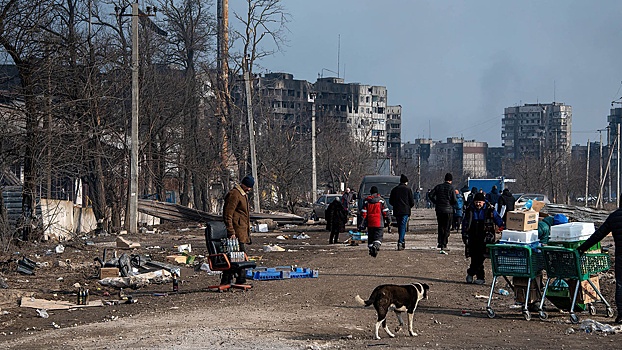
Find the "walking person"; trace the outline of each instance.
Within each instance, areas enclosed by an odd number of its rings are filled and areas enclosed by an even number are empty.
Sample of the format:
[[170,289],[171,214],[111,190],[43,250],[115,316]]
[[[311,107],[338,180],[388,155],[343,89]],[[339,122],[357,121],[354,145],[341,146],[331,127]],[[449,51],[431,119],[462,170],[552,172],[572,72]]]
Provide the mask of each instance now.
[[619,208],[609,215],[601,226],[583,243],[577,249],[582,255],[590,248],[600,241],[610,233],[612,233],[615,246],[615,254],[614,271],[616,284],[615,293],[615,300],[617,311],[617,316],[615,320],[615,324],[622,324],[622,208]]
[[499,193],[496,185],[493,185],[490,192],[486,194],[486,199],[489,204],[497,209],[497,205],[500,195]]
[[[501,196],[499,197],[498,204],[498,213],[502,216],[504,223],[506,223],[507,213],[515,209],[515,202],[516,200],[508,188],[505,188],[502,192]],[[505,209],[502,208],[505,206]]]
[[464,202],[462,194],[460,194],[460,191],[456,189],[455,191],[456,197],[456,203],[454,206],[453,221],[453,225],[452,230],[459,232],[460,229],[463,216],[464,206]]
[[339,232],[345,232],[345,228],[348,218],[348,214],[347,209],[343,207],[342,202],[335,198],[328,206],[325,212],[326,228],[330,233],[329,244],[334,244],[338,243]]
[[417,189],[414,193],[413,195],[415,204],[415,208],[418,209],[419,209],[419,205],[421,200],[421,196],[420,189]]
[[494,243],[496,230],[495,225],[502,229],[503,221],[495,209],[487,202],[483,193],[476,193],[473,199],[473,203],[465,210],[462,226],[462,239],[465,246],[465,257],[471,259],[469,268],[467,269],[466,282],[470,284],[473,283],[481,285],[485,283],[485,276],[484,263],[486,256],[486,244]]
[[390,220],[388,216],[388,209],[385,204],[385,200],[378,193],[378,189],[376,186],[372,186],[370,190],[370,195],[364,199],[364,202],[361,210],[362,222],[359,228],[361,231],[367,228],[368,236],[368,243],[369,253],[372,257],[376,257],[382,243],[384,224],[386,220]]
[[434,204],[437,218],[438,228],[438,235],[437,246],[440,250],[439,254],[447,254],[446,250],[451,228],[455,203],[457,202],[454,189],[452,185],[453,178],[451,173],[446,173],[443,184],[436,185],[429,195],[431,202]]
[[349,215],[350,213],[350,206],[351,202],[355,199],[354,194],[349,187],[346,187],[346,188],[343,194],[342,193],[341,203],[347,212]]
[[393,214],[396,218],[399,236],[397,246],[397,250],[405,250],[405,234],[411,212],[411,210],[415,203],[412,191],[408,186],[408,178],[403,174],[400,175],[400,184],[391,190],[389,201],[393,208]]
[[[236,237],[238,239],[240,252],[245,252],[245,245],[251,243],[250,234],[250,225],[249,202],[248,194],[252,191],[255,181],[252,176],[245,176],[241,182],[228,192],[224,199],[223,218],[227,231],[228,238]],[[224,271],[221,278],[221,284],[232,284],[233,276],[230,272]],[[241,269],[238,276],[236,276],[236,284],[246,284],[246,269]]]

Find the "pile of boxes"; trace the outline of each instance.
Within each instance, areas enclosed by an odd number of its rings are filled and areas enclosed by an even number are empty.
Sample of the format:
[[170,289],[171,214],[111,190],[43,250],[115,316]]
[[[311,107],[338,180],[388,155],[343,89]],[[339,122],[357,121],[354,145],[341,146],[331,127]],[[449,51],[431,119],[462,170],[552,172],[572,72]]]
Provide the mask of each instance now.
[[[517,210],[508,212],[506,218],[506,228],[502,233],[500,243],[528,245],[533,249],[539,248],[540,244],[538,234],[539,210],[544,206],[543,202],[534,201],[531,210]],[[513,282],[516,302],[524,303],[527,292],[528,277],[513,277]],[[539,274],[535,281],[531,285],[529,293],[529,301],[536,301],[539,297],[537,291],[542,285],[542,276]]]

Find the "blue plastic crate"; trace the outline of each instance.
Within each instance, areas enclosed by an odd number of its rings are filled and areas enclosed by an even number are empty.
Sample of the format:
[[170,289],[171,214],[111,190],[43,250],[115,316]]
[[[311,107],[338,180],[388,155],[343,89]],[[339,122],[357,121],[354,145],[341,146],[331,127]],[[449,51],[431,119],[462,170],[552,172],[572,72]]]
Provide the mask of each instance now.
[[302,268],[298,267],[291,271],[290,274],[290,278],[317,278],[319,273],[318,274],[318,270],[314,270],[307,268]]
[[275,280],[286,279],[290,278],[290,271],[262,271],[246,270],[246,278],[254,280]]

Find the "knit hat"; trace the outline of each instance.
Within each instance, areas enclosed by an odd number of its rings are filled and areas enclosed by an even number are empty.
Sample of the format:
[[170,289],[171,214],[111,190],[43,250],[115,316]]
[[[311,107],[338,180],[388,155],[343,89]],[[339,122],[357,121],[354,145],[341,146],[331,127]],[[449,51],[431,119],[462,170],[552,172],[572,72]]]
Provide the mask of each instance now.
[[510,192],[508,188],[505,188],[502,193],[508,195],[510,194]]
[[403,174],[401,174],[400,179],[400,183],[408,183],[408,178]]
[[477,201],[486,201],[485,196],[483,193],[479,193],[479,192],[475,194],[474,198],[474,202]]
[[444,179],[444,181],[448,182],[449,181],[453,181],[453,177],[451,173],[446,173]]
[[254,186],[255,182],[254,178],[252,176],[248,175],[242,179],[241,184],[245,185],[247,187],[251,188]]
[[563,214],[555,214],[553,218],[553,225],[555,225],[567,223],[569,222],[567,217]]
[[378,188],[376,186],[372,186],[370,189],[370,194],[377,194],[378,192]]

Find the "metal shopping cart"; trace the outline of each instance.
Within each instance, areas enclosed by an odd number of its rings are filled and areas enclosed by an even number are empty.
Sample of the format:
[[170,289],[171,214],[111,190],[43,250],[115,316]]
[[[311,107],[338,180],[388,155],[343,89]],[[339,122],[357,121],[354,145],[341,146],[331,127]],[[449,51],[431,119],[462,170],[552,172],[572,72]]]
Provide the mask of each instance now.
[[[530,292],[532,283],[537,283],[536,279],[544,267],[544,260],[540,250],[529,245],[517,244],[492,244],[487,246],[492,264],[493,279],[486,308],[489,319],[497,316],[491,306],[492,298],[496,282],[498,277],[503,276],[506,281],[512,290],[516,290],[514,286],[508,279],[507,276],[518,277],[528,278],[527,289],[524,305],[522,312],[525,319],[529,321],[532,315],[528,309]],[[542,299],[542,293],[539,285],[536,289],[539,298]]]
[[[579,323],[579,317],[574,313],[580,286],[582,281],[588,281],[589,284],[597,294],[600,301],[606,305],[606,313],[607,317],[613,317],[613,310],[610,305],[602,295],[599,289],[592,281],[590,277],[596,273],[609,270],[610,264],[608,254],[602,253],[591,253],[580,255],[576,249],[551,246],[542,247],[547,275],[548,278],[545,285],[543,294],[547,296],[547,290],[556,281],[566,280],[564,281],[574,280],[576,281],[569,310],[571,323]],[[544,320],[548,317],[547,313],[543,311],[544,297],[540,303],[540,308],[539,317]],[[589,313],[595,315],[595,308],[592,304],[588,305]]]

